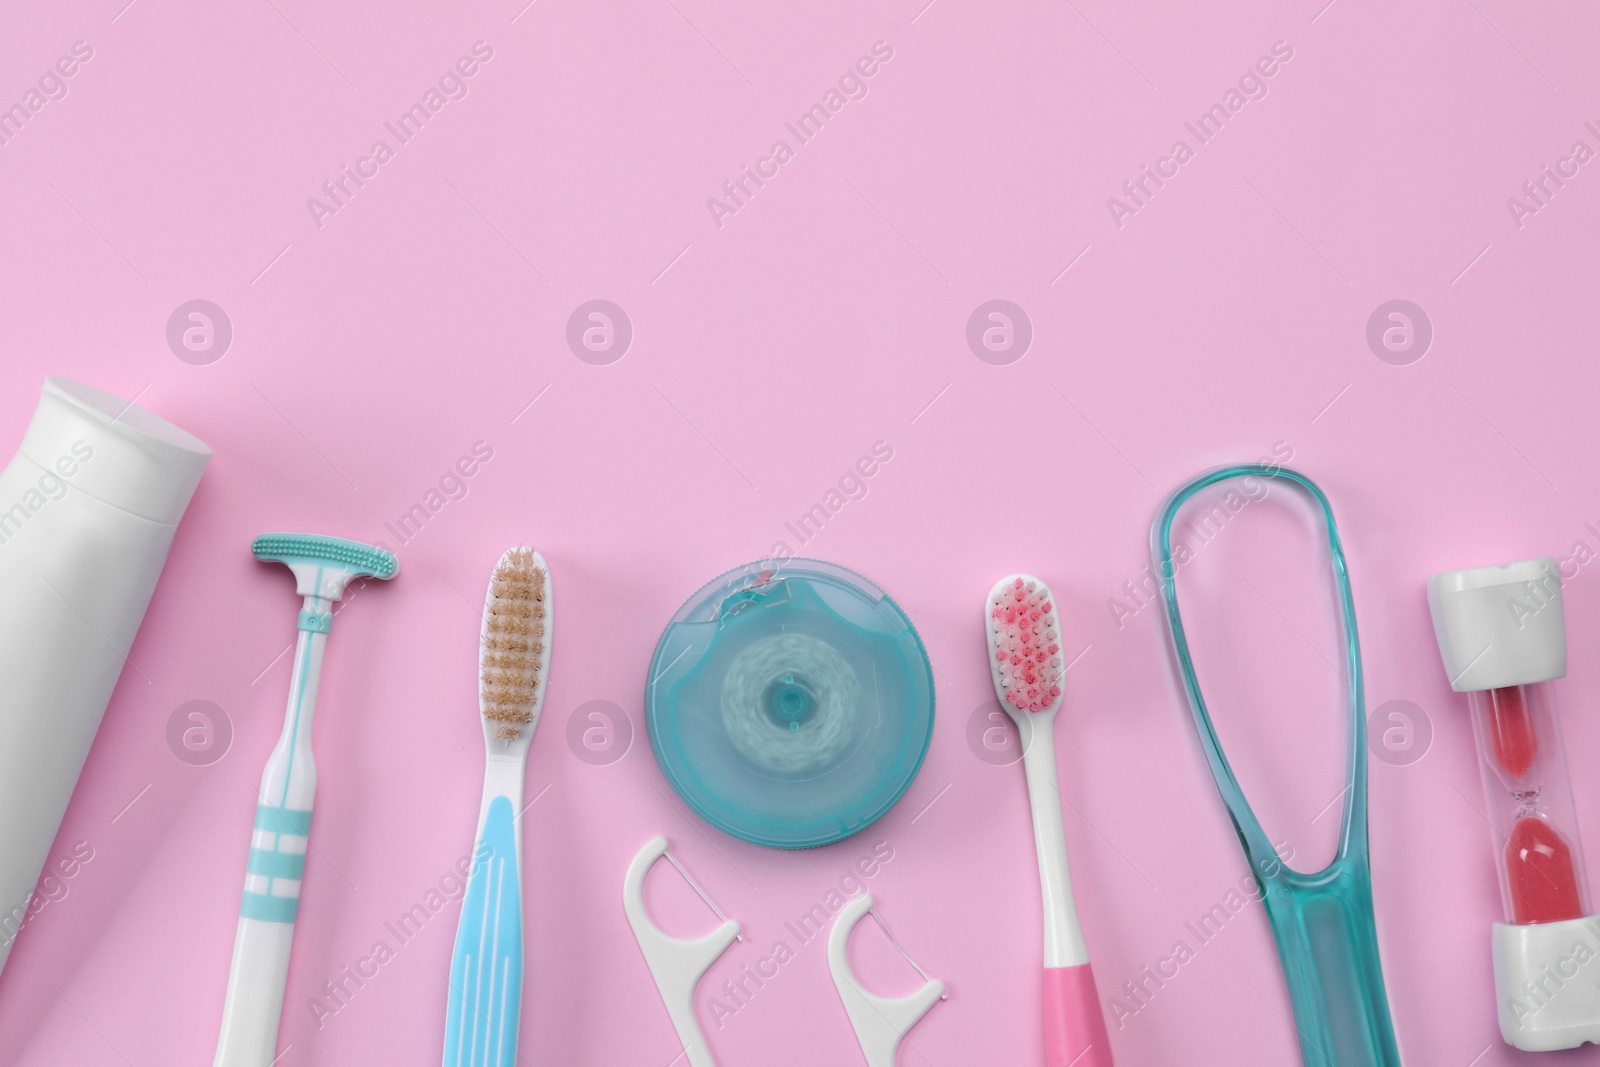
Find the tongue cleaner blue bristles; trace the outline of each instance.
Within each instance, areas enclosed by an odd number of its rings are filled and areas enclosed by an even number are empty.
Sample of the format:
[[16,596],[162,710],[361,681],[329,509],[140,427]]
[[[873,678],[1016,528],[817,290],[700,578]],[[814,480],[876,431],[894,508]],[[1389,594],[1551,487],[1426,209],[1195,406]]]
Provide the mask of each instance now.
[[[1331,507],[1323,492],[1306,476],[1274,464],[1230,466],[1206,472],[1177,489],[1163,507],[1152,531],[1153,552],[1177,667],[1210,768],[1260,888],[1285,975],[1304,1062],[1309,1067],[1399,1067],[1400,1061],[1385,991],[1374,921],[1367,836],[1366,733],[1362,663],[1346,561]],[[1287,867],[1279,858],[1247,800],[1223,752],[1200,688],[1177,600],[1172,528],[1179,510],[1192,496],[1220,482],[1251,476],[1278,480],[1305,492],[1322,511],[1345,636],[1349,724],[1346,783],[1337,857],[1322,871],[1304,873]]]
[[311,751],[311,727],[323,654],[332,619],[332,603],[341,599],[349,582],[357,578],[392,578],[399,568],[394,554],[353,541],[316,535],[266,533],[253,540],[252,551],[260,560],[282,562],[295,574],[298,593],[303,596],[285,724],[262,777],[215,1067],[268,1067],[278,1059],[276,1044],[316,783],[316,770]]

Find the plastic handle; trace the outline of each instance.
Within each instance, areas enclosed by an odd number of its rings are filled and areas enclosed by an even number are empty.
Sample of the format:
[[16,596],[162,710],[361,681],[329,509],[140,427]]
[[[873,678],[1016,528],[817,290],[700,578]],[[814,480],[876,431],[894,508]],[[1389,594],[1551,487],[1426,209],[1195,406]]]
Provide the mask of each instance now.
[[1077,966],[1044,968],[1043,1009],[1047,1067],[1112,1067],[1113,1061],[1110,1042],[1090,965],[1086,963]]
[[1006,706],[1025,740],[1024,761],[1032,814],[1043,905],[1043,961],[1046,968],[1071,967],[1087,963],[1089,958],[1074,900],[1065,839],[1054,740],[1054,725],[1060,706],[1035,714]]
[[1399,1067],[1400,1062],[1385,994],[1371,900],[1370,876],[1365,866],[1342,865],[1330,878],[1326,872],[1309,876],[1281,867],[1281,877],[1269,879],[1265,904],[1281,958],[1305,1064],[1339,1067]]
[[283,730],[263,772],[247,864],[247,872],[214,1067],[269,1067],[279,1059],[276,1045],[305,862],[317,775],[310,739],[326,633],[300,629]]
[[276,1044],[286,983],[294,924],[241,918],[238,925],[223,1022],[213,1067],[268,1067],[278,1059]]
[[488,800],[461,915],[451,964],[443,1067],[511,1067],[516,1062],[524,963],[520,874],[515,817],[510,800],[502,795]]
[[723,923],[704,938],[689,942],[662,934],[647,959],[678,1039],[683,1044],[682,1055],[690,1067],[717,1067],[709,1044],[695,1016],[692,998],[697,981],[735,939],[740,929],[739,924],[730,920]]

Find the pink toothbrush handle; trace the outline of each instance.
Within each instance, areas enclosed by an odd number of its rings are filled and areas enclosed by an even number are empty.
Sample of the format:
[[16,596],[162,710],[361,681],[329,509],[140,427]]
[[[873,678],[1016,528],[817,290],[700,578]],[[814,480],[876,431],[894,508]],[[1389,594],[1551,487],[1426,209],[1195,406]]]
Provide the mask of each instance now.
[[1103,1014],[1089,963],[1075,966],[1044,969],[1043,1008],[1047,1067],[1112,1067],[1113,1061]]

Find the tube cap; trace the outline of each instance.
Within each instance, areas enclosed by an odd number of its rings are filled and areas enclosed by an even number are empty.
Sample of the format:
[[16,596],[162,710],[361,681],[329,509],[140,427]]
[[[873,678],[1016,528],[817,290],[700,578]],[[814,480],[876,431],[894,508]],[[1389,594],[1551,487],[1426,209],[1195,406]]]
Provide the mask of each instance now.
[[175,524],[181,519],[212,454],[210,447],[183,429],[104,390],[66,378],[50,376],[44,383],[40,402],[18,452],[92,497],[157,523]]
[[1436,574],[1428,581],[1428,598],[1440,653],[1453,690],[1459,693],[1546,682],[1566,675],[1567,650],[1561,580],[1556,559],[1548,557]]

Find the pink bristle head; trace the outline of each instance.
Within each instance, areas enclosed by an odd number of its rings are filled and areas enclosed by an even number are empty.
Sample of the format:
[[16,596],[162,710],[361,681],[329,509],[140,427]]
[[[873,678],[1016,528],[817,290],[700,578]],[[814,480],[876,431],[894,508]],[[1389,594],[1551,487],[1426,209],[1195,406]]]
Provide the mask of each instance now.
[[1044,584],[1036,580],[1019,577],[995,590],[988,613],[992,644],[995,649],[994,667],[1004,701],[1017,709],[1033,712],[1048,711],[1061,697],[1064,672],[1060,656],[1061,640],[1050,592]]

